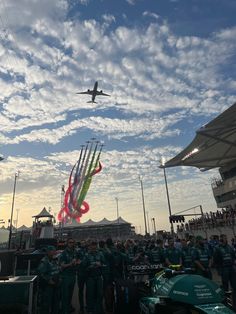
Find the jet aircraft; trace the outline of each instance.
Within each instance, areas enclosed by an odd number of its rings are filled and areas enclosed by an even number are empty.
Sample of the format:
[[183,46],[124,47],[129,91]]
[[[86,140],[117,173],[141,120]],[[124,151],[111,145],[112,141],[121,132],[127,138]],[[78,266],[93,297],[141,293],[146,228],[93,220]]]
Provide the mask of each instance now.
[[75,94],[88,94],[92,96],[92,100],[87,102],[88,103],[96,103],[95,101],[95,97],[100,95],[101,96],[111,96],[102,92],[104,91],[100,90],[100,91],[97,90],[98,86],[98,82],[96,81],[94,85],[94,86],[93,90],[88,89],[88,90],[84,92],[79,92]]

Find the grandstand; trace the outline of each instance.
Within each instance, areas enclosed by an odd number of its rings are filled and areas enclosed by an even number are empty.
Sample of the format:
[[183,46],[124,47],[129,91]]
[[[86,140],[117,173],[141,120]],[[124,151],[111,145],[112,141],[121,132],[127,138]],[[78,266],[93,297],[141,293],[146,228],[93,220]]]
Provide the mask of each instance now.
[[189,233],[190,234],[199,234],[207,236],[224,233],[231,237],[235,237],[236,233],[235,225],[236,213],[236,131],[236,103],[197,131],[194,140],[181,152],[176,156],[170,160],[164,165],[165,167],[186,166],[193,166],[205,171],[214,168],[219,168],[219,178],[212,181],[212,189],[218,210],[215,212],[205,213],[199,218],[192,219],[186,224],[182,224],[177,227],[178,235]]

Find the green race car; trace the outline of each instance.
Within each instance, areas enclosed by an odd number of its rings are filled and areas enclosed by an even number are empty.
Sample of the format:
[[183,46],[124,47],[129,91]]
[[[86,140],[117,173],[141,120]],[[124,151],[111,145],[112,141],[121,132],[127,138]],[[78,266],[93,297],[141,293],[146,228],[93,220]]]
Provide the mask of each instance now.
[[142,297],[139,303],[141,314],[204,314],[202,313],[211,314],[231,314],[235,313],[233,310],[224,304],[225,299],[225,295],[222,289],[214,282],[199,275],[195,275],[184,271],[178,271],[170,269],[165,269],[156,275],[151,281],[151,297]]

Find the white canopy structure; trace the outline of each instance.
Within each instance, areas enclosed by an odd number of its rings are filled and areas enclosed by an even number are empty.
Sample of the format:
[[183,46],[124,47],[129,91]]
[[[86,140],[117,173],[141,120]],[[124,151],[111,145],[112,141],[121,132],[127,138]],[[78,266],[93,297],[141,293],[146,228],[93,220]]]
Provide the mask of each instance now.
[[28,227],[24,225],[20,226],[22,227],[17,228],[17,231],[27,231],[31,230],[31,227]]
[[53,215],[52,215],[47,211],[45,207],[44,207],[40,213],[37,215],[31,217],[35,218],[33,217],[38,218],[46,218],[44,217],[49,218],[53,218]]
[[120,218],[111,221],[105,218],[104,218],[101,220],[96,222],[91,219],[83,223],[79,223],[75,221],[72,222],[74,223],[69,224],[65,224],[65,227],[81,227],[98,226],[96,227],[101,226],[112,225],[117,224],[121,225],[122,224],[129,224],[129,223],[125,221],[122,217],[118,217]]
[[235,103],[217,117],[197,131],[194,140],[181,152],[176,156],[161,166],[163,168],[179,166],[192,166],[206,170],[214,168],[222,167],[236,161],[236,103]]

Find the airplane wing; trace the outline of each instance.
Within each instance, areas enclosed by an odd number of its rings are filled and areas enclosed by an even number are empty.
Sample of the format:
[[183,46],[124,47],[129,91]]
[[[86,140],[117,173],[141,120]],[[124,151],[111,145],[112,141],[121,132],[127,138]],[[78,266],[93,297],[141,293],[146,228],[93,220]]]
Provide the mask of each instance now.
[[111,95],[106,94],[101,91],[98,91],[97,90],[96,95],[109,96]]
[[75,94],[87,94],[92,95],[93,93],[94,92],[89,90],[85,92],[78,92]]

